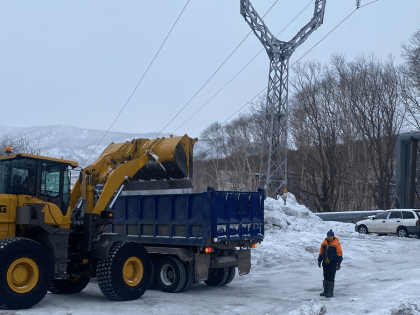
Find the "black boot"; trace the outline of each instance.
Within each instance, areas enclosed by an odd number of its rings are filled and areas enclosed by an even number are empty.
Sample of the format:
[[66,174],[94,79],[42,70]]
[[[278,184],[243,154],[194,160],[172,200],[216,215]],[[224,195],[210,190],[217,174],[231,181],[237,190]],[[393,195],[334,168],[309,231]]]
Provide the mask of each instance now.
[[333,297],[334,285],[334,281],[332,282],[327,282],[327,294],[325,296],[326,298],[330,298]]
[[325,296],[327,293],[328,292],[327,287],[327,281],[324,280],[323,282],[323,286],[324,290],[321,294],[320,292],[320,296]]

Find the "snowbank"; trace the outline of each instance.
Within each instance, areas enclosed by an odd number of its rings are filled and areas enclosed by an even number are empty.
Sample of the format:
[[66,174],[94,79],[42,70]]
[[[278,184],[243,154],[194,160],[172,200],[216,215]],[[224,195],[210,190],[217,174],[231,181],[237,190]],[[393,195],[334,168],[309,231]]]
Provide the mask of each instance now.
[[353,236],[358,235],[354,229],[354,224],[328,221],[324,222],[305,206],[299,204],[293,194],[288,193],[286,206],[282,199],[277,200],[270,198],[265,199],[265,237],[263,242],[252,253],[253,266],[266,268],[286,263],[291,260],[305,262],[309,264],[316,262],[318,255],[320,245],[329,230],[332,229],[338,238],[352,235]]
[[331,229],[335,232],[336,236],[347,236],[355,234],[354,224],[329,221],[325,222],[317,216],[305,206],[298,203],[294,195],[288,192],[287,197],[287,204],[285,205],[283,199],[276,200],[272,198],[267,198],[265,201],[265,225],[266,231],[275,230],[290,230],[300,232],[307,232],[307,231],[323,233],[325,235]]
[[282,199],[277,200],[272,198],[267,198],[264,205],[265,209],[264,216],[265,214],[265,221],[266,229],[271,229],[271,228],[284,230],[289,229],[296,231],[306,231],[310,228],[322,225],[322,220],[314,214],[306,207],[297,203],[295,196],[289,193],[288,192],[287,204],[285,205]]
[[322,315],[327,314],[327,310],[325,306],[321,304],[317,303],[313,300],[308,304],[310,305],[303,305],[297,310],[295,310],[289,313],[289,315]]
[[391,310],[391,315],[420,315],[420,308],[415,304],[411,302],[406,302]]

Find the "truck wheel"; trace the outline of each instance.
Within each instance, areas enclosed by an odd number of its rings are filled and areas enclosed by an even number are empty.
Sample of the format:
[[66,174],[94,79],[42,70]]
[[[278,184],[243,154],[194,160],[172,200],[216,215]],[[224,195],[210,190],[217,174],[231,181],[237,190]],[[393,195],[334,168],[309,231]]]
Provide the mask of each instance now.
[[225,284],[229,276],[229,268],[225,267],[226,268],[211,268],[209,271],[208,279],[204,281],[207,285],[217,287],[215,286],[220,286]]
[[155,278],[157,286],[163,291],[170,293],[175,293],[181,291],[184,287],[186,283],[187,279],[186,269],[185,266],[181,260],[175,257],[167,256],[160,259],[156,265]]
[[230,266],[232,267],[229,267],[229,274],[225,284],[226,285],[232,282],[235,276],[236,272],[236,268],[234,266]]
[[65,279],[54,279],[48,290],[53,293],[56,294],[71,294],[78,293],[85,289],[88,284],[91,278],[86,275],[74,275],[76,276],[71,276]]
[[54,264],[49,251],[38,243],[30,239],[17,237],[5,239],[0,242],[0,309],[28,309],[40,302],[45,296],[54,276]]
[[112,300],[123,301],[135,300],[141,297],[149,286],[151,270],[151,261],[147,251],[142,245],[136,242],[117,242],[112,245],[107,258],[98,262],[97,269],[97,275],[99,287],[103,294]]
[[154,286],[155,282],[155,262],[152,257],[151,262],[151,272],[150,279],[148,287],[148,289],[150,289]]
[[190,262],[185,262],[186,271],[186,275],[187,279],[185,284],[181,291],[183,291],[189,289],[194,281],[195,275],[194,269],[192,268],[192,264],[188,263]]

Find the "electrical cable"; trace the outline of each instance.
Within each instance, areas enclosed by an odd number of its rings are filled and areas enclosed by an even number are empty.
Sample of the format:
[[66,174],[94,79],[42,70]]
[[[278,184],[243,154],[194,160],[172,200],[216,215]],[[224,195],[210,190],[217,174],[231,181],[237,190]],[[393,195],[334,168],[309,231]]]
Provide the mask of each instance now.
[[[328,33],[319,41],[313,46],[302,56],[295,62],[294,62],[290,68],[291,69],[292,69],[294,65],[298,62],[305,56],[314,48],[328,36],[336,29],[345,21],[359,9],[366,6],[379,1],[380,0],[376,0],[371,2],[357,8],[348,15]],[[228,121],[249,104],[257,97],[262,93],[268,89],[266,87],[262,90],[255,96],[247,102],[233,114],[222,123],[221,125],[225,124]]]
[[181,12],[176,20],[172,26],[169,32],[155,55],[144,73],[131,94],[118,114],[102,138],[95,147],[90,154],[82,163],[83,164],[87,161],[97,148],[104,139],[111,129],[131,99],[142,82],[161,50],[172,32],[181,17],[184,12],[190,1],[191,0],[187,0],[187,1]]
[[[260,53],[264,51],[264,49],[261,49],[242,69],[238,72],[220,89],[205,103],[195,112],[185,121],[178,127],[173,131],[173,135],[178,130],[200,111],[213,99],[223,90],[248,66],[252,61],[256,59],[256,58]],[[275,36],[278,37],[302,12],[314,1],[310,0],[310,1],[292,20]],[[248,37],[249,35],[252,31],[247,35]]]
[[[187,107],[190,103],[200,92],[210,81],[218,72],[230,58],[242,44],[252,32],[251,30],[245,37],[230,54],[210,77],[200,88],[193,96],[175,115],[154,137],[158,137],[174,119]],[[276,0],[266,13],[265,13],[263,17],[265,17],[277,3],[280,0]]]

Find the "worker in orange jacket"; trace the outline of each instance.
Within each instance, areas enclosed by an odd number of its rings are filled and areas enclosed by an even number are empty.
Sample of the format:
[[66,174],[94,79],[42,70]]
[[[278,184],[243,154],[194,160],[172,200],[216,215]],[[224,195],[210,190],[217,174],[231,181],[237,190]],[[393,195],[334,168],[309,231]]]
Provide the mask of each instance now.
[[328,298],[333,297],[334,285],[336,270],[340,270],[340,265],[343,259],[343,255],[341,246],[338,239],[334,236],[334,232],[331,230],[327,232],[327,238],[322,242],[321,247],[319,252],[318,263],[319,268],[321,268],[321,264],[322,262],[324,279],[323,283],[324,291],[320,295]]

